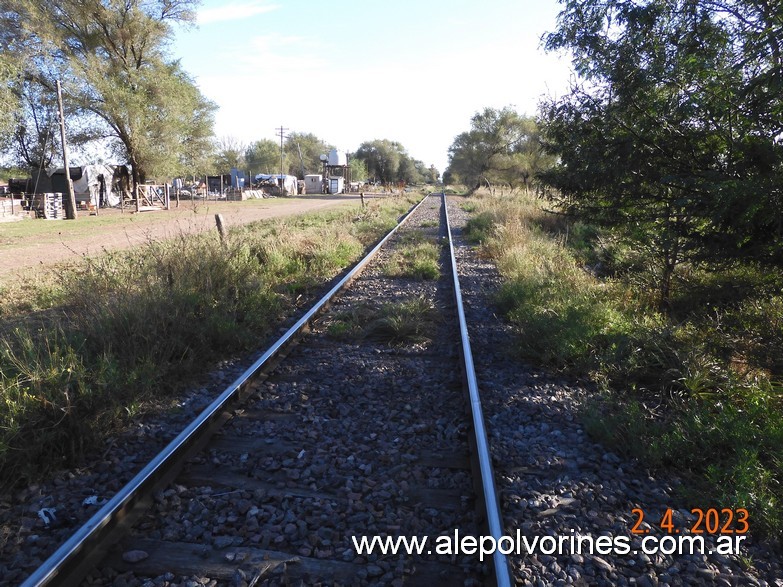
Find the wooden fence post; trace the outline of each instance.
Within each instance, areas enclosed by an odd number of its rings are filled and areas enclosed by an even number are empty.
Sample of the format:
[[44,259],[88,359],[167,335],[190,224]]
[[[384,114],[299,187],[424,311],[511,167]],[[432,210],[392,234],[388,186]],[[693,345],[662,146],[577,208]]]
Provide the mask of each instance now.
[[220,214],[215,214],[216,226],[220,236],[221,243],[225,244],[226,240],[226,235],[225,228],[222,215]]

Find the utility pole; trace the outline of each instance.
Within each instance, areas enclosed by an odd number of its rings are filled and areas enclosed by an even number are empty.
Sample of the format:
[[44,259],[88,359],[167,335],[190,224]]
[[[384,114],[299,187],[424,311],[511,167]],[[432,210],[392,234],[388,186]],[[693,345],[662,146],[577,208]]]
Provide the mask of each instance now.
[[64,114],[60,81],[57,79],[56,84],[60,123],[61,138],[66,181],[68,192],[68,196],[66,214],[66,219],[77,219],[77,213],[74,190],[71,181],[69,167],[67,146],[65,132]]
[[290,129],[280,126],[278,131],[280,138],[280,184],[281,196],[283,193],[284,186],[283,165],[283,161],[284,155],[283,146],[284,132]]
[[296,142],[300,161],[302,176],[304,179],[305,173],[305,168],[300,144],[298,141]]

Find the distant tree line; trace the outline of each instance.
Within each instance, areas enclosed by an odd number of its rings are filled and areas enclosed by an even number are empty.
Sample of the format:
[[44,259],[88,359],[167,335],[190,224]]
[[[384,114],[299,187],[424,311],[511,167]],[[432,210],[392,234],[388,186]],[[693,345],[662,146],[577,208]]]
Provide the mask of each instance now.
[[[282,162],[280,143],[270,139],[257,140],[247,145],[231,137],[224,137],[216,141],[215,168],[225,170],[235,167],[255,173],[279,173],[282,165],[283,173],[296,176],[302,179],[305,174],[320,173],[323,167],[320,157],[329,153],[334,147],[313,134],[293,132],[283,137]],[[383,139],[363,142],[355,152],[347,153],[353,181],[373,181],[382,183],[435,184],[441,175],[437,169],[411,157],[400,143]]]
[[353,156],[365,164],[368,178],[383,183],[394,183],[403,182],[407,184],[417,184],[424,183],[433,184],[437,182],[440,175],[433,165],[427,166],[422,162],[411,157],[400,143],[383,139],[370,141],[362,143]]
[[518,114],[511,106],[500,109],[487,108],[471,117],[471,129],[458,135],[449,149],[449,165],[444,175],[446,183],[461,183],[474,190],[480,187],[506,186],[512,189],[522,188],[527,192],[534,187],[538,175],[553,164],[555,158],[545,152],[540,137],[539,126],[535,118]]

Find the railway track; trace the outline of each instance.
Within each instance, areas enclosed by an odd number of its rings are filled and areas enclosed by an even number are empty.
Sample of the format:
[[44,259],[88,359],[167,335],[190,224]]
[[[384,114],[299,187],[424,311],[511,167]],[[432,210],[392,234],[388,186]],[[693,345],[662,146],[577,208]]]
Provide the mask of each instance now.
[[[489,566],[470,556],[437,554],[433,546],[438,536],[501,534],[501,525],[454,261],[443,197],[430,196],[234,383],[160,454],[28,579],[25,585],[84,584],[271,585],[359,584],[430,585],[510,584],[505,559],[497,553]],[[359,553],[355,541],[375,537],[430,537],[419,555]],[[422,250],[436,251],[439,274],[421,280],[404,275],[407,259]]]

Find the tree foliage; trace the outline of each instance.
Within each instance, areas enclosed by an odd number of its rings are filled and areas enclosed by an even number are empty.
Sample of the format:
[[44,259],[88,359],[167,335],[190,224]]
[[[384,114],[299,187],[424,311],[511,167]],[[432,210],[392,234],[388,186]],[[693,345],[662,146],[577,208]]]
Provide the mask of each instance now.
[[8,137],[12,134],[14,126],[14,121],[20,108],[20,101],[18,95],[14,90],[17,83],[17,78],[19,71],[19,66],[11,56],[4,53],[0,53],[0,150],[7,146]]
[[60,135],[58,128],[58,114],[56,96],[50,92],[44,91],[40,85],[33,80],[18,80],[14,87],[14,93],[18,101],[18,108],[15,115],[16,123],[13,133],[15,149],[19,163],[33,169],[45,169],[51,166],[55,157],[59,152]]
[[389,183],[397,181],[400,162],[400,156],[403,150],[399,143],[384,139],[382,140],[375,140],[362,143],[355,153],[355,157],[361,160],[366,164],[369,176],[378,181],[385,183]]
[[356,157],[352,154],[348,154],[348,161],[351,171],[351,177],[354,181],[365,182],[368,178],[368,170],[365,161]]
[[243,169],[246,163],[246,154],[249,148],[241,141],[235,137],[229,136],[225,136],[218,138],[215,142],[215,161],[214,168],[219,173],[228,173],[231,168]]
[[251,174],[265,173],[270,174],[279,171],[280,159],[280,147],[275,141],[268,139],[262,139],[252,143],[246,148],[244,156],[246,166]]
[[527,191],[532,185],[536,174],[552,164],[553,158],[543,151],[539,138],[538,126],[535,119],[521,115],[508,106],[500,110],[487,108],[471,117],[471,129],[457,136],[449,149],[449,166],[447,171],[450,181],[457,181],[473,187],[478,187],[483,184],[489,185],[504,184],[513,187],[524,187]]
[[46,90],[53,91],[55,77],[62,80],[64,97],[95,130],[112,139],[115,151],[132,165],[134,182],[143,181],[147,176],[172,175],[195,161],[202,150],[209,150],[214,105],[205,99],[178,63],[167,58],[166,48],[175,24],[190,22],[194,16],[195,1],[189,0],[102,0],[42,2],[27,0],[4,0],[0,26],[3,52],[19,52],[27,55],[26,73]]
[[558,202],[568,211],[609,226],[619,227],[625,236],[646,247],[659,266],[661,303],[667,305],[674,268],[684,260],[717,260],[741,257],[780,263],[783,258],[780,238],[783,234],[782,164],[783,82],[780,47],[783,42],[783,4],[755,0],[564,0],[557,30],[545,39],[549,50],[570,50],[579,79],[566,97],[543,105],[548,150],[559,158],[560,165],[545,176]]
[[[382,183],[392,183],[403,182],[409,184],[414,184],[426,182],[433,182],[437,180],[437,171],[433,166],[428,167],[422,162],[411,157],[400,143],[386,139],[363,142],[353,156],[365,163],[367,170],[367,177]],[[432,179],[433,171],[436,175],[435,180]]]
[[321,155],[326,154],[334,147],[311,133],[291,132],[285,142],[285,156],[288,163],[286,169],[288,174],[295,175],[300,179],[304,179],[304,174],[320,173],[322,168]]

